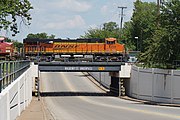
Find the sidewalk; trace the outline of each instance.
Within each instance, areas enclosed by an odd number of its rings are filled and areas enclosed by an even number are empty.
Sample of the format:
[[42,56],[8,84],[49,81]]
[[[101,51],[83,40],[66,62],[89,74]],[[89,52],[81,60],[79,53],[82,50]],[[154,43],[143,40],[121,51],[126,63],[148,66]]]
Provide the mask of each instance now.
[[37,97],[33,97],[31,102],[29,106],[23,111],[22,112],[20,116],[16,118],[18,119],[15,120],[53,120],[50,116],[50,115],[47,111],[44,106],[43,100],[40,101],[39,102]]

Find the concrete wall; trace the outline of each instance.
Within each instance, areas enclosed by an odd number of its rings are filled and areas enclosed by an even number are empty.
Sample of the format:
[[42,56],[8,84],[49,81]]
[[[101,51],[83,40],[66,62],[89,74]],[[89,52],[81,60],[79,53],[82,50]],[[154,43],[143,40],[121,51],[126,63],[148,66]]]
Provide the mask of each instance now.
[[180,82],[180,71],[176,70],[168,70],[152,68],[153,69],[145,69],[134,66],[133,66],[131,71],[130,88],[130,95],[133,97],[140,99],[153,101],[157,102],[172,103],[176,103],[180,104],[180,86],[179,88]]
[[[110,89],[111,81],[112,83],[111,79],[111,75],[113,77],[119,77],[117,78],[123,79],[123,86],[125,87],[125,91],[126,95],[130,95],[130,76],[131,68],[132,64],[130,63],[124,63],[126,64],[121,66],[121,71],[117,72],[100,72],[102,73],[98,72],[89,72],[89,74],[93,77],[100,83],[104,86]],[[120,82],[116,83],[119,84],[119,83]]]
[[109,76],[109,72],[87,72],[93,77],[100,83],[104,86],[108,88],[110,88],[111,81],[111,77]]
[[31,65],[31,67],[26,71],[12,83],[5,89],[0,93],[0,120],[15,120],[26,107],[28,106],[32,99],[32,89],[33,85],[34,85],[32,81],[36,77],[38,72],[37,71],[37,66]]

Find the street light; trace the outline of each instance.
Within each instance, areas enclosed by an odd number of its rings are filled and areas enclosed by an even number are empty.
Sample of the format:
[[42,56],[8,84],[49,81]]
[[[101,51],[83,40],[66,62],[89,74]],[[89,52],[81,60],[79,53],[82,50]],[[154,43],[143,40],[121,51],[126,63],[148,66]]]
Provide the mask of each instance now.
[[138,51],[138,37],[136,35],[135,39],[137,40],[136,43],[137,43],[136,47],[136,51]]

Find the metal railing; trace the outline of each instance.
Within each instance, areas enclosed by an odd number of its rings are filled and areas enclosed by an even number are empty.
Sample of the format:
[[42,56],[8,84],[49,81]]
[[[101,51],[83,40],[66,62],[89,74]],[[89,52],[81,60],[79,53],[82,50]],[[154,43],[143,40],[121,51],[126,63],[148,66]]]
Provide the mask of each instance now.
[[4,62],[0,62],[0,92],[13,82],[15,80],[30,67],[30,61],[6,61]]

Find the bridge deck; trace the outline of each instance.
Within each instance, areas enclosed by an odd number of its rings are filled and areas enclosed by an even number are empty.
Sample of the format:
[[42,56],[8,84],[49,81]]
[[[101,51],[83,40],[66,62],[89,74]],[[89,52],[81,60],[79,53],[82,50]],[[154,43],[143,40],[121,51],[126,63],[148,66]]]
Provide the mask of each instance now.
[[44,72],[116,72],[121,70],[121,65],[125,65],[124,64],[123,62],[40,62],[39,64],[38,62],[39,70],[39,71]]

